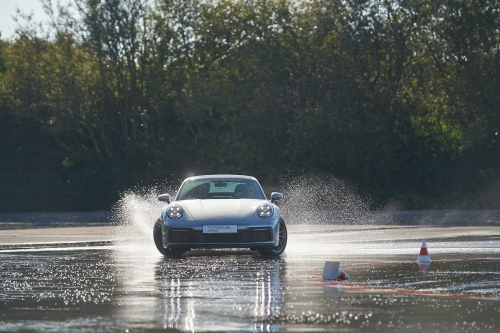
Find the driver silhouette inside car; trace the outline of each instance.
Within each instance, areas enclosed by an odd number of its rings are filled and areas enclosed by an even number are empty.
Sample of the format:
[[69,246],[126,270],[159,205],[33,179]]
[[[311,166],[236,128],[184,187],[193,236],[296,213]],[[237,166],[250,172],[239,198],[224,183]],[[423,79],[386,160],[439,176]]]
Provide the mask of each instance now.
[[187,199],[207,199],[211,198],[208,194],[210,190],[210,185],[209,183],[205,183],[197,187],[192,191],[191,195],[188,196]]
[[240,184],[236,186],[234,197],[237,198],[255,198],[255,191],[253,186],[249,184]]

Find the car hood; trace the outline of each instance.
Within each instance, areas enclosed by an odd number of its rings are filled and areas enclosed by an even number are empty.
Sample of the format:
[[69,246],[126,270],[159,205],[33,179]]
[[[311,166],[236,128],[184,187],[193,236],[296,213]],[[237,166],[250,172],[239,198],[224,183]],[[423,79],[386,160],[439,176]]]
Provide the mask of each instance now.
[[245,220],[250,213],[257,208],[258,205],[268,201],[255,199],[208,199],[200,200],[196,199],[194,200],[183,200],[182,204],[190,214],[194,220],[228,219],[233,220]]

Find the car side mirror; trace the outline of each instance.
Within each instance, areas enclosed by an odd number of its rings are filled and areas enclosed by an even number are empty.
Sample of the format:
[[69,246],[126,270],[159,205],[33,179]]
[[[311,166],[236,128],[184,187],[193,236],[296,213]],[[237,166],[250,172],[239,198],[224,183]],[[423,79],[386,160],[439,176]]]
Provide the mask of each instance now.
[[170,203],[170,195],[168,194],[162,194],[158,196],[158,200],[164,202]]
[[272,192],[271,195],[271,203],[273,203],[279,200],[283,199],[283,197],[284,197],[282,193],[274,192]]

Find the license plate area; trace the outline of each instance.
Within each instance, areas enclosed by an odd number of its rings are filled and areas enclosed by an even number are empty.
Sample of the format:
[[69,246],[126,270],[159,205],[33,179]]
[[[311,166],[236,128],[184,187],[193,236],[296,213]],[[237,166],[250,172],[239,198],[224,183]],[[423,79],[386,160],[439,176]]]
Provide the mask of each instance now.
[[204,234],[208,234],[233,233],[237,233],[237,225],[204,225],[203,228],[203,232]]

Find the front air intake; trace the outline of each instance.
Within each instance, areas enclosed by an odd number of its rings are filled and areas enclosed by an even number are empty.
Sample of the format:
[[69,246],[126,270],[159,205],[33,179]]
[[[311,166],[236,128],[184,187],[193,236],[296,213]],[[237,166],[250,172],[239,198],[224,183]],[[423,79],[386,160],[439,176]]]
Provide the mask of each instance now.
[[265,242],[272,241],[272,232],[271,228],[264,227],[266,228],[252,228],[241,230],[236,233],[230,234],[223,233],[215,234],[206,234],[199,230],[173,228],[169,230],[167,237],[168,241],[172,243],[244,243]]

